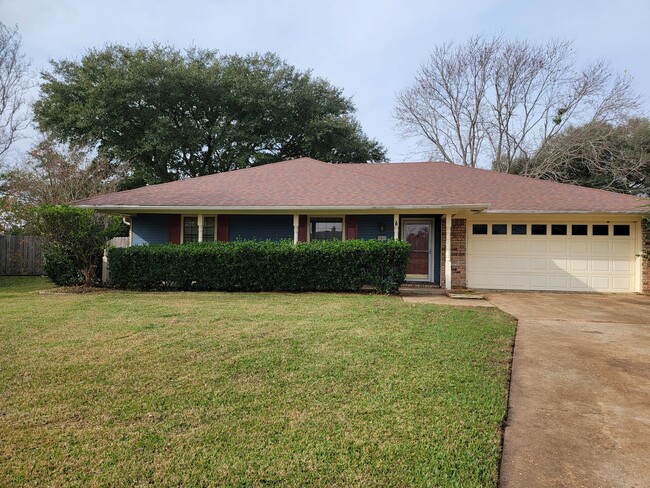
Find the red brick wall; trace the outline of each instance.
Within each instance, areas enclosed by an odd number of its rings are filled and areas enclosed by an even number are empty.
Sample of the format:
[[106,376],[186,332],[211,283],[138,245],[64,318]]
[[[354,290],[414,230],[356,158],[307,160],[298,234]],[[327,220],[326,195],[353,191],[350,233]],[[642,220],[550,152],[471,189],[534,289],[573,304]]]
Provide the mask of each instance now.
[[[641,291],[644,293],[650,293],[650,263],[647,259],[643,259],[643,268],[641,276]],[[650,250],[650,228],[645,227],[645,225],[641,223],[643,230],[643,249],[646,251]]]
[[[466,288],[466,249],[467,245],[466,232],[466,219],[452,219],[451,240],[451,274],[452,288]],[[442,218],[441,233],[441,286],[445,287],[445,259],[446,237],[446,228],[445,217]]]

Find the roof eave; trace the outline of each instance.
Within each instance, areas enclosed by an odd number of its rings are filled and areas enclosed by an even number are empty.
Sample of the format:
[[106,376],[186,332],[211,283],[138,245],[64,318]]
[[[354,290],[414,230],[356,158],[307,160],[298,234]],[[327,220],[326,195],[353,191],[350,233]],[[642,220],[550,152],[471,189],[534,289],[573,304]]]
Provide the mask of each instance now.
[[99,211],[126,212],[143,211],[147,212],[156,211],[164,212],[187,211],[206,211],[217,212],[240,211],[293,211],[300,212],[304,211],[351,210],[355,211],[362,210],[424,210],[428,209],[437,210],[463,210],[484,211],[489,208],[489,204],[450,204],[428,205],[383,205],[367,206],[345,205],[334,206],[330,205],[322,206],[288,206],[284,205],[278,206],[271,205],[259,206],[217,206],[195,205],[162,206],[152,205],[104,205],[76,204],[71,205],[81,208],[94,209]]
[[616,214],[637,215],[641,216],[649,213],[648,209],[644,210],[641,208],[638,209],[628,210],[607,210],[603,209],[581,210],[535,210],[525,209],[521,210],[501,209],[488,209],[482,212],[488,214]]

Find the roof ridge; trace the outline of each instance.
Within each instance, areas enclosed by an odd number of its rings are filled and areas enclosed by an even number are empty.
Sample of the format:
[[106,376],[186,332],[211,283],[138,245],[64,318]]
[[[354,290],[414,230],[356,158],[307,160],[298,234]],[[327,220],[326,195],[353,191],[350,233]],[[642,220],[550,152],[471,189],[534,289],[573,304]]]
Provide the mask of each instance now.
[[[405,182],[400,178],[397,182],[400,186],[411,187],[423,191],[429,191],[429,188],[424,188]],[[357,171],[354,171],[354,168],[350,168],[357,174],[363,176],[371,176],[374,178],[384,181],[387,179],[382,176],[374,175],[371,173],[365,174],[364,172],[363,174]],[[441,195],[453,200],[453,196],[443,192],[439,192]],[[392,164],[396,165],[399,164],[412,164],[410,163],[394,163],[389,162],[385,163],[377,163],[377,165],[382,164],[388,164],[386,165]],[[373,163],[359,163],[364,164],[373,165]],[[397,180],[389,180],[390,184]]]

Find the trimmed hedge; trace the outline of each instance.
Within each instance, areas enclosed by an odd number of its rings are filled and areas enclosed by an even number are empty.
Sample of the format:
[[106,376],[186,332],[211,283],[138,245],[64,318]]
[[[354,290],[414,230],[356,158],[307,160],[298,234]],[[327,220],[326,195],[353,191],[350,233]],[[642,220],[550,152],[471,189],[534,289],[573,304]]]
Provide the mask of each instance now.
[[168,244],[109,249],[110,286],[126,289],[153,290],[167,289],[182,290],[243,291],[357,291],[364,285],[370,285],[381,293],[396,293],[406,274],[410,245],[400,241],[325,241],[293,245],[290,241],[275,242],[267,241],[245,241],[185,244],[181,245]]

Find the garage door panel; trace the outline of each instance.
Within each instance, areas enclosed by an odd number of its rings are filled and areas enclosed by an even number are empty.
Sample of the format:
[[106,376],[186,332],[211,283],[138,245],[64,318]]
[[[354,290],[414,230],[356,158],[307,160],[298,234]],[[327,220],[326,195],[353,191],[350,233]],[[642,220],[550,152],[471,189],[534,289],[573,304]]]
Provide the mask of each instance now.
[[495,259],[488,256],[478,256],[472,261],[474,269],[479,270],[493,270],[495,266],[494,267],[493,260]]
[[612,261],[612,271],[619,272],[628,273],[633,270],[633,264],[631,261],[627,260],[616,259]]
[[526,257],[520,257],[510,257],[510,271],[526,271],[530,269],[530,258]]
[[580,276],[572,275],[570,278],[570,289],[577,291],[583,291],[589,289],[589,276]]
[[525,289],[530,287],[530,283],[529,276],[520,274],[514,274],[516,275],[511,275],[510,280],[510,284],[512,288],[517,289]]
[[591,261],[592,265],[592,271],[600,272],[605,271],[609,271],[610,261],[605,259],[594,259]]
[[589,251],[589,243],[585,240],[581,240],[579,241],[572,241],[570,244],[570,252],[573,254],[587,254]]
[[570,271],[588,271],[589,267],[589,261],[586,259],[571,259],[570,262]]
[[594,241],[590,243],[590,254],[595,255],[606,255],[610,254],[610,242],[606,241]]
[[544,240],[539,240],[535,239],[530,241],[530,248],[531,252],[538,253],[546,253],[548,250],[548,242]]
[[514,253],[525,252],[529,252],[530,250],[530,241],[526,240],[511,240],[510,243],[510,251]]
[[591,236],[591,226],[589,236],[568,236],[498,235],[500,236],[468,234],[467,274],[468,286],[478,288],[618,292],[633,292],[635,284],[635,243],[634,232],[629,236]]
[[612,248],[612,253],[615,255],[624,256],[628,256],[634,253],[634,250],[631,242],[620,241],[616,242],[616,241],[612,243],[613,250]]
[[551,241],[550,244],[550,249],[552,253],[556,253],[566,255],[568,251],[568,242],[566,241]]
[[530,280],[531,288],[536,289],[548,289],[548,276],[546,275],[531,275]]
[[568,289],[570,280],[568,275],[551,275],[549,278],[551,289],[564,290]]
[[607,276],[592,276],[591,281],[591,287],[597,289],[601,289],[605,290],[610,288],[610,278]]
[[549,259],[547,258],[532,257],[531,259],[530,257],[530,262],[531,270],[547,270],[549,267]]
[[568,271],[569,267],[569,261],[568,259],[558,258],[553,258],[551,261],[551,269],[554,270],[564,271]]
[[615,291],[622,291],[624,292],[629,290],[632,286],[632,280],[628,277],[612,277],[612,289]]

